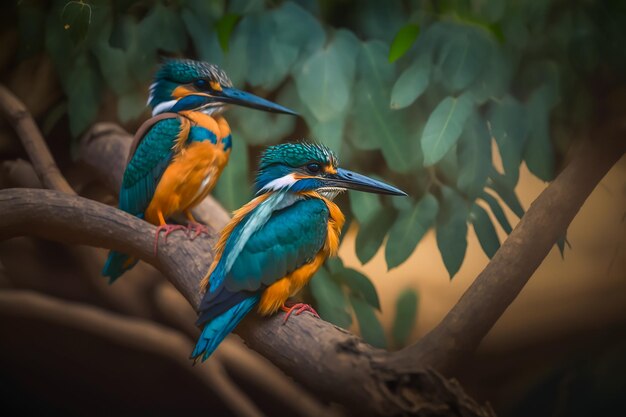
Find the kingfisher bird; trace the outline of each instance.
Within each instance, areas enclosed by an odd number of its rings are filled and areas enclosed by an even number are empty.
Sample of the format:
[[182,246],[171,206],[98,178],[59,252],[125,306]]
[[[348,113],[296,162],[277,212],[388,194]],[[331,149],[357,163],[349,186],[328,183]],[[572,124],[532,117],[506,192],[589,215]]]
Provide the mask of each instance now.
[[337,158],[331,150],[324,145],[309,143],[288,143],[269,147],[262,155],[255,183],[256,197],[235,212],[231,220],[223,230],[216,245],[214,259],[208,273],[200,283],[204,293],[199,309],[198,325],[204,327],[191,358],[206,360],[220,343],[256,305],[260,315],[270,315],[281,309],[287,313],[285,321],[295,309],[297,314],[312,308],[302,303],[286,305],[288,298],[303,288],[328,257],[337,255],[339,240],[345,217],[332,199],[347,189],[383,194],[406,196],[404,192],[390,185],[338,167]]
[[[231,149],[231,129],[221,113],[231,104],[272,112],[298,115],[292,110],[246,92],[235,89],[225,72],[215,65],[191,60],[172,59],[165,62],[156,74],[155,81],[151,86],[148,102],[152,109],[152,117],[139,128],[132,145],[119,196],[119,208],[158,226],[155,238],[155,252],[158,248],[159,233],[165,232],[165,237],[174,230],[195,231],[195,236],[209,232],[207,228],[196,221],[190,211],[211,192],[228,160]],[[128,255],[111,250],[102,272],[112,282],[136,264],[137,260]],[[183,213],[189,221],[187,226],[168,224],[166,220],[177,213]]]

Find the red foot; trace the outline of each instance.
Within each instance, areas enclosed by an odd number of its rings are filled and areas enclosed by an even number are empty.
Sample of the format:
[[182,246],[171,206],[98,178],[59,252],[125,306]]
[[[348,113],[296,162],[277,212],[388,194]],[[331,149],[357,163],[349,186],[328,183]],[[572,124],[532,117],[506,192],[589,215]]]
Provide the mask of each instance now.
[[191,221],[187,224],[186,229],[188,234],[190,233],[192,234],[190,240],[193,240],[202,234],[204,234],[208,236],[210,236],[212,231],[208,226],[195,222]]
[[301,303],[296,303],[288,307],[286,302],[285,305],[281,306],[281,310],[287,313],[283,321],[283,324],[286,323],[292,313],[295,311],[295,315],[299,315],[305,311],[312,313],[316,318],[320,318],[319,314],[316,311],[313,307],[307,304]]
[[158,227],[156,231],[155,238],[154,250],[154,254],[157,255],[158,251],[158,246],[160,233],[164,231],[164,242],[167,243],[167,236],[171,233],[177,230],[182,230],[187,231],[187,228],[185,226],[172,224],[165,224]]

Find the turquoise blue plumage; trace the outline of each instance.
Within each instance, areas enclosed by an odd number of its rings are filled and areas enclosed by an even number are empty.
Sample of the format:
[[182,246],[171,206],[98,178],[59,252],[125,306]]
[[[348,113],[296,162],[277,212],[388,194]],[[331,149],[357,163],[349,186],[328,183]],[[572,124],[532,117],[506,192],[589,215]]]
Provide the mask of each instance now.
[[[172,159],[172,149],[177,135],[180,130],[180,121],[176,118],[160,120],[148,131],[138,146],[125,171],[119,195],[119,209],[141,218],[153,197],[157,184]],[[110,277],[110,283],[114,281],[127,270],[135,265],[137,261],[131,262],[131,256],[111,250],[102,272],[103,275]]]
[[[326,238],[329,213],[325,203],[317,199],[301,199],[285,208],[273,211],[262,204],[239,223],[228,239],[222,257],[209,278],[210,286],[200,304],[200,314],[197,324],[202,325],[209,322],[192,356],[196,358],[201,351],[206,359],[212,352],[211,346],[216,347],[231,330],[224,332],[216,331],[226,320],[233,328],[258,301],[263,290],[279,279],[284,277],[312,260],[322,247]],[[236,247],[247,228],[257,228],[238,251]],[[258,212],[264,209],[271,212],[264,222]],[[279,207],[283,199],[275,198],[267,204]]]

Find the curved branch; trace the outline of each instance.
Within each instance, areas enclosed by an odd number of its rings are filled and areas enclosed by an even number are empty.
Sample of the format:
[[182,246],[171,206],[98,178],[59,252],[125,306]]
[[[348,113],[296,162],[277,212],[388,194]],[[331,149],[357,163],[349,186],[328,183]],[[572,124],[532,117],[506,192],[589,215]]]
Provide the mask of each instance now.
[[70,194],[75,194],[75,192],[62,175],[53,158],[39,129],[25,106],[4,86],[0,84],[0,109],[6,116],[15,129],[36,171],[39,178],[46,188],[53,189]]
[[540,194],[488,264],[462,296],[460,300],[436,327],[415,344],[391,355],[390,364],[396,368],[417,369],[427,364],[444,373],[449,373],[465,358],[472,354],[489,331],[517,296],[559,238],[564,235],[569,225],[587,198],[610,169],[626,153],[626,142],[623,138],[626,133],[626,126],[619,124],[598,135],[602,140],[595,142],[585,142],[575,151],[572,160],[550,185]]
[[111,340],[123,345],[157,354],[177,363],[183,368],[196,375],[211,392],[219,396],[236,415],[243,417],[263,417],[263,414],[245,394],[241,392],[225,373],[221,364],[216,360],[209,360],[206,367],[189,367],[188,355],[192,345],[191,341],[179,333],[147,321],[118,316],[96,308],[65,301],[60,301],[48,296],[21,290],[6,290],[0,292],[0,314],[16,317],[33,317],[51,323],[67,326]]

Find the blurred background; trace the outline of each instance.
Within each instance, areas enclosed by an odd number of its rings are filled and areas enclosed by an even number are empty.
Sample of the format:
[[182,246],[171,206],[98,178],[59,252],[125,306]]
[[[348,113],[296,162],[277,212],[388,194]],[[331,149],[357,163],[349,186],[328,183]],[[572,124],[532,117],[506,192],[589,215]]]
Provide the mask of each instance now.
[[[595,129],[625,103],[626,45],[626,5],[623,1],[503,0],[390,1],[322,0],[280,1],[247,0],[227,1],[24,1],[2,4],[0,39],[0,81],[23,101],[36,120],[65,176],[80,195],[116,205],[116,197],[78,159],[78,139],[96,122],[115,122],[131,133],[151,115],[145,104],[152,74],[167,57],[192,57],[221,65],[235,85],[300,112],[300,119],[234,108],[225,114],[233,129],[234,151],[213,195],[230,211],[251,198],[251,182],[259,153],[266,145],[304,138],[316,140],[336,150],[343,166],[387,180],[410,193],[405,200],[355,193],[337,198],[348,218],[338,260],[329,261],[302,296],[314,304],[324,319],[359,333],[368,343],[393,350],[409,345],[435,326],[479,273],[531,203],[567,163],[568,150],[577,140],[594,136]],[[626,162],[623,158],[600,183],[568,230],[457,378],[474,398],[490,402],[500,416],[559,416],[625,412],[626,364]],[[3,405],[17,413],[38,410],[69,415],[120,414],[166,415],[210,408],[217,416],[230,413],[218,395],[209,397],[185,365],[61,323],[52,324],[35,315],[14,315],[1,313],[0,363]],[[54,300],[92,306],[126,320],[144,320],[194,338],[193,313],[158,272],[143,263],[110,288],[99,275],[105,251],[23,238],[0,242],[0,288],[34,290]],[[38,186],[19,141],[7,123],[0,122],[0,186]],[[246,379],[233,374],[234,381],[271,416],[280,410]],[[171,306],[185,310],[172,318]]]

